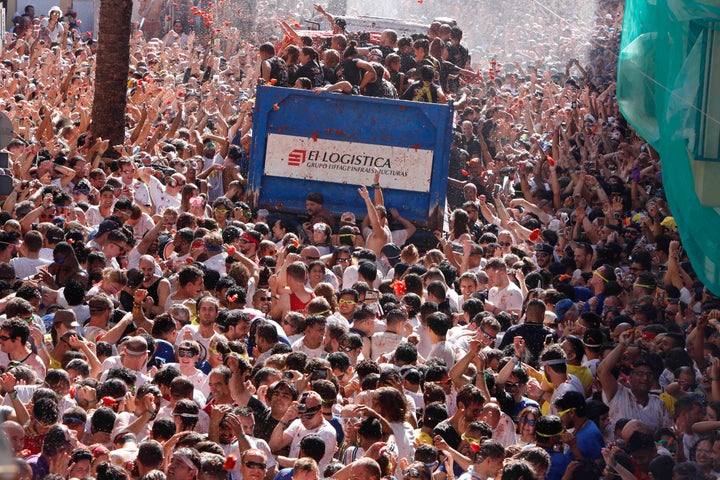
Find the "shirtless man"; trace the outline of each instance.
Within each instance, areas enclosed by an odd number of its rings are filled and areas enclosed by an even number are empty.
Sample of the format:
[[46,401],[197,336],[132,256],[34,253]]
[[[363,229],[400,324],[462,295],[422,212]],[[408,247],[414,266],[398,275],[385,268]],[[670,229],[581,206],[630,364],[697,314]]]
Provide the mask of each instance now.
[[300,261],[300,256],[289,252],[285,257],[277,276],[273,275],[269,281],[273,299],[272,305],[269,314],[272,318],[279,319],[284,318],[285,314],[290,311],[305,313],[305,307],[315,296],[311,289],[306,286],[308,271],[306,265]]
[[167,298],[170,293],[171,287],[169,280],[160,275],[156,274],[157,268],[154,258],[150,255],[142,255],[139,261],[139,268],[143,274],[143,281],[139,287],[148,291],[148,295],[145,299],[143,306],[145,312],[151,319],[164,312]]
[[372,230],[365,240],[366,242],[366,248],[371,249],[379,258],[381,255],[381,250],[384,245],[392,242],[392,237],[387,218],[387,211],[383,205],[384,203],[382,193],[379,184],[379,172],[376,172],[374,184],[375,194],[375,206],[370,199],[369,193],[367,189],[364,185],[358,189],[360,196],[364,199],[367,209],[369,222]]

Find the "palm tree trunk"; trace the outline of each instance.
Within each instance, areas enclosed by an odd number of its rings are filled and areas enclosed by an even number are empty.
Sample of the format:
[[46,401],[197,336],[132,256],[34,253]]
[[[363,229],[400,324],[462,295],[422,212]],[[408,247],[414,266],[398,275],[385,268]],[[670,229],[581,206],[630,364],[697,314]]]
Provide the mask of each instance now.
[[[129,68],[132,0],[102,0],[99,13],[99,33],[95,77],[95,84],[90,131],[93,138],[99,137],[110,140],[110,146],[124,144],[125,128],[125,116],[127,85]],[[111,147],[106,153],[112,155],[114,151]]]

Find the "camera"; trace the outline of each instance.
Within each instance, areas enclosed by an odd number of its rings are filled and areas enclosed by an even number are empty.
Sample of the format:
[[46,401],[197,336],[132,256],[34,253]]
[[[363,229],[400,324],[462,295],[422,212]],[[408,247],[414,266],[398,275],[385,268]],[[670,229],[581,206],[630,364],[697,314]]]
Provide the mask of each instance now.
[[298,409],[298,413],[302,414],[306,412],[307,408],[306,404],[305,404],[307,396],[308,396],[308,392],[304,392],[301,397],[297,408]]
[[311,380],[326,379],[327,379],[327,370],[325,369],[317,369],[312,371]]

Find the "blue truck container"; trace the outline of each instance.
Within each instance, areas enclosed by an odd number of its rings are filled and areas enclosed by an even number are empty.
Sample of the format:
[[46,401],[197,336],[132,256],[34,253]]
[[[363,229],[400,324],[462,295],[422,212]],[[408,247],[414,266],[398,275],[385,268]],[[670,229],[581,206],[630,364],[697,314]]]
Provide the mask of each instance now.
[[401,215],[419,226],[434,229],[442,226],[445,206],[453,111],[446,105],[308,91],[268,86],[258,86],[253,123],[253,136],[248,183],[248,200],[252,207],[267,209],[272,215],[305,214],[305,198],[310,191],[324,194],[326,207],[338,216],[343,212],[350,211],[361,216],[366,214],[366,207],[357,190],[360,185],[373,183],[374,169],[378,169],[386,206],[397,208]]

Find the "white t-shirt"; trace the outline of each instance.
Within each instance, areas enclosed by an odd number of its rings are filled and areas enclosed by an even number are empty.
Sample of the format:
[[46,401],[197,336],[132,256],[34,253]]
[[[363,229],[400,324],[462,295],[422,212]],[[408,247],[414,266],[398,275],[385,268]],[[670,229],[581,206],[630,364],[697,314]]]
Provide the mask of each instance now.
[[663,427],[668,427],[673,423],[669,412],[664,402],[656,395],[649,394],[648,403],[644,406],[639,403],[630,389],[618,383],[616,393],[610,402],[603,391],[602,399],[610,408],[609,415],[611,424],[614,425],[616,421],[622,418],[629,418],[639,420],[653,430]]
[[40,258],[36,259],[32,259],[25,257],[15,257],[10,260],[10,265],[14,266],[16,279],[20,280],[35,275],[38,271],[38,267],[44,265],[48,265],[53,262],[46,259]]
[[578,378],[574,375],[568,374],[568,379],[560,385],[556,386],[555,390],[552,395],[549,404],[549,413],[553,415],[557,415],[557,410],[555,406],[555,400],[563,395],[566,391],[574,391],[584,394],[585,393],[584,388],[582,384]]
[[299,457],[300,451],[300,441],[309,434],[317,434],[324,440],[325,446],[325,453],[319,464],[319,470],[324,471],[325,467],[331,462],[337,446],[337,436],[335,428],[327,421],[323,419],[322,425],[314,429],[308,431],[302,423],[300,419],[295,419],[284,432],[292,437],[289,455],[292,459]]
[[[249,436],[245,436],[252,448],[262,450],[266,454],[268,470],[272,470],[277,464],[276,458],[271,451],[268,444],[264,440]],[[235,467],[232,471],[232,479],[243,479],[240,469],[241,463],[239,460],[241,457],[238,441],[235,441],[231,444],[220,444],[221,447],[226,455],[234,454],[237,460]]]
[[[136,203],[143,206],[150,205],[150,196],[148,188],[140,179],[134,179],[129,186],[133,196]],[[121,182],[123,187],[126,186],[124,182]]]
[[[391,427],[397,448],[398,459],[404,458],[408,460],[412,459],[414,454],[415,432],[411,424],[407,422],[389,422]],[[398,464],[396,474],[402,475],[399,463]]]
[[202,346],[200,354],[200,360],[205,360],[207,357],[207,353],[211,342],[215,337],[219,340],[224,340],[223,336],[215,332],[208,338],[203,337],[200,333],[198,327],[194,325],[184,325],[178,333],[175,343],[178,346],[184,339],[184,335],[185,331],[190,331],[192,335],[192,339],[198,342]]
[[85,213],[85,224],[90,227],[97,228],[99,225],[105,218],[100,211],[99,206],[95,205],[91,205]]
[[180,194],[173,196],[167,193],[164,185],[154,176],[150,176],[149,192],[155,206],[155,212],[158,214],[162,214],[167,208],[172,207],[180,210],[181,203]]
[[453,367],[455,363],[455,353],[454,349],[452,345],[445,341],[441,341],[433,346],[427,358],[428,361],[431,358],[438,358],[444,360],[448,368],[449,369]]
[[511,311],[522,311],[523,297],[522,292],[518,286],[511,282],[503,289],[498,289],[498,287],[492,287],[488,293],[488,301],[501,310],[508,312]]
[[327,355],[322,344],[319,348],[313,349],[307,347],[304,343],[304,336],[296,341],[292,343],[292,351],[305,353],[309,358],[323,358]]
[[214,270],[218,271],[222,276],[226,275],[226,263],[225,261],[228,255],[224,252],[222,252],[214,256],[203,262],[207,269]]

